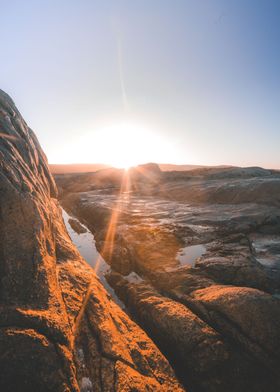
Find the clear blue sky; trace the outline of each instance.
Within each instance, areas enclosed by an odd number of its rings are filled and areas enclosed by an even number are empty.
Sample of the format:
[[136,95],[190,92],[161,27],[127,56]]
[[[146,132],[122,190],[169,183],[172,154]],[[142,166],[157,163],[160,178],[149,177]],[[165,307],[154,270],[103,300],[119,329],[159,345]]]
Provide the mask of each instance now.
[[[36,133],[51,162],[111,162],[107,149],[97,139],[101,128],[108,127],[116,133],[122,122],[130,124],[132,136],[138,125],[157,134],[154,159],[172,163],[257,165],[267,167],[280,167],[280,1],[264,0],[123,0],[16,0],[0,1],[1,17],[0,30],[1,42],[0,87],[11,95],[25,118]],[[145,143],[140,143],[138,148],[145,149]]]

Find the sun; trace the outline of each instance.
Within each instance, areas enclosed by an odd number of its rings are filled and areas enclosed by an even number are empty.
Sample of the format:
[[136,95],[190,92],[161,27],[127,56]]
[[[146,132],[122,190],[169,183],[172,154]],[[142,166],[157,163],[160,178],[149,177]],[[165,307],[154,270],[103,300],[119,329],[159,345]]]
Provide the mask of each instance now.
[[161,130],[137,122],[121,122],[103,126],[99,122],[98,126],[89,126],[84,130],[79,132],[79,136],[74,138],[70,135],[69,140],[66,140],[63,149],[59,149],[59,159],[51,158],[54,163],[100,163],[115,167],[128,169],[130,167],[151,162],[160,163],[174,161],[177,155],[173,145],[174,141]]
[[119,123],[94,130],[83,137],[79,147],[77,145],[76,154],[76,160],[83,163],[96,162],[105,163],[115,167],[128,169],[130,167],[149,162],[159,162],[163,160],[169,148],[168,144],[164,139],[161,134],[152,129],[142,125],[131,123]]

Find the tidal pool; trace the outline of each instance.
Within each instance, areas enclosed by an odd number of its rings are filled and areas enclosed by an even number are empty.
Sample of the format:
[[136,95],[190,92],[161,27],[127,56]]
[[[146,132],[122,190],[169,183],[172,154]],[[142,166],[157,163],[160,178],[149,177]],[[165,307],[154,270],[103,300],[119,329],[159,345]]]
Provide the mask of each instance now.
[[[72,241],[78,249],[82,256],[87,262],[95,271],[101,282],[105,288],[119,306],[123,309],[125,307],[123,303],[117,296],[114,290],[108,283],[104,275],[110,270],[110,267],[102,257],[96,248],[94,236],[87,227],[80,222],[77,218],[71,216],[62,208],[62,214],[66,228],[70,237]],[[85,231],[82,233],[77,233],[71,226],[68,219],[73,219],[79,222],[79,223]]]
[[206,248],[203,244],[199,244],[199,245],[186,246],[179,251],[177,255],[177,259],[180,263],[183,267],[183,265],[187,265],[194,266],[196,260],[205,253],[206,253]]

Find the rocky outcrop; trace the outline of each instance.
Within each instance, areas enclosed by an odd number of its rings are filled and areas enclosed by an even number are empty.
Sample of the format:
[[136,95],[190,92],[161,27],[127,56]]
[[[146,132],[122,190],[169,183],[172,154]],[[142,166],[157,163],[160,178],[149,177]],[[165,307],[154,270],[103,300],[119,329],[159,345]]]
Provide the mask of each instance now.
[[136,318],[139,323],[150,335],[172,363],[183,383],[187,385],[191,391],[211,391],[216,392],[231,391],[274,392],[278,391],[280,385],[279,370],[279,335],[280,309],[278,300],[269,295],[257,290],[240,287],[217,286],[212,282],[197,278],[197,286],[207,286],[202,289],[195,290],[188,294],[184,294],[182,289],[165,289],[162,294],[148,283],[142,282],[135,284],[130,283],[118,273],[111,273],[109,280]]
[[[63,206],[88,226],[95,236],[97,247],[112,268],[106,277],[138,323],[152,338],[174,367],[179,378],[188,390],[196,392],[277,392],[280,387],[279,366],[280,310],[280,244],[279,173],[257,168],[218,168],[189,173],[162,173],[146,183],[132,171],[132,178],[123,177],[123,182],[130,184],[130,192],[114,192],[109,188],[94,189],[79,193],[75,183],[71,186],[69,177],[62,199]],[[202,252],[191,261],[179,256],[194,247],[203,248]]]
[[57,190],[48,168],[46,158],[33,132],[26,124],[10,98],[0,90],[0,268],[1,272],[0,287],[0,390],[18,392],[36,391],[40,392],[119,391],[182,391],[168,362],[155,345],[147,336],[112,300],[98,280],[93,270],[87,265],[71,242],[62,219],[61,211],[57,199]]

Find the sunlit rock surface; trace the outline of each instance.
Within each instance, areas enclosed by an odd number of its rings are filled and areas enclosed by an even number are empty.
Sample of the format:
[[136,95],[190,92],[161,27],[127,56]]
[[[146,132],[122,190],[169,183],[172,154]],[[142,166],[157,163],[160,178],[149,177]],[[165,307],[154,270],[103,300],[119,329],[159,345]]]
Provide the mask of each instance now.
[[[0,290],[0,390],[7,392],[48,391],[52,392],[105,391],[182,391],[168,362],[155,345],[139,327],[114,303],[97,278],[94,272],[82,258],[72,243],[66,230],[57,198],[56,186],[48,169],[46,158],[34,134],[26,124],[10,98],[0,89],[0,267],[1,271]],[[72,223],[76,230],[81,230],[79,223],[74,221]]]
[[[112,269],[107,274],[107,280],[125,304],[137,322],[141,325],[171,362],[180,380],[189,391],[236,392],[277,392],[280,387],[280,304],[279,241],[280,219],[280,172],[256,168],[222,168],[200,169],[187,172],[161,172],[153,168],[134,168],[127,172],[112,169],[91,173],[55,176],[63,206],[86,225],[94,233],[97,247]],[[183,263],[180,258],[184,254],[188,255]]]

